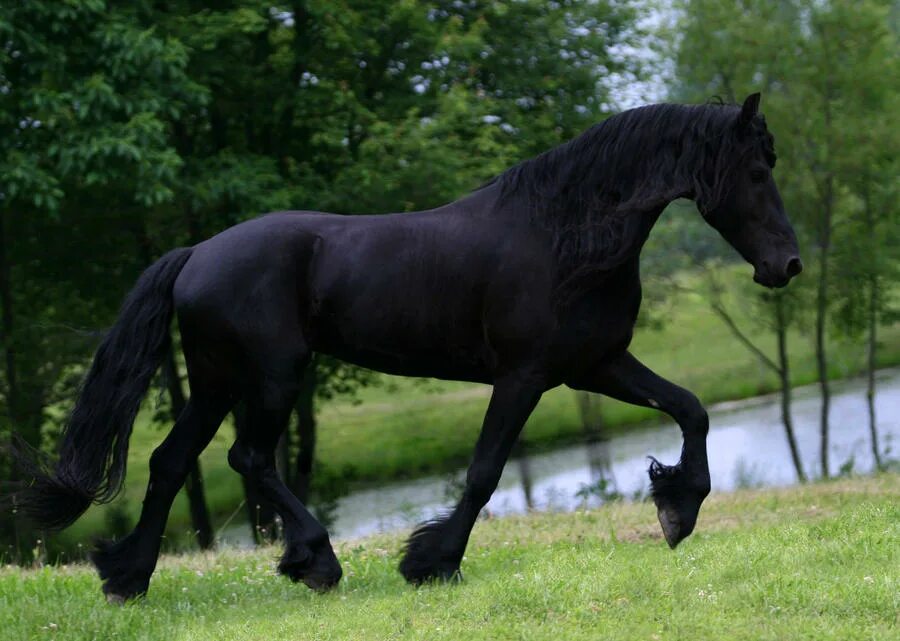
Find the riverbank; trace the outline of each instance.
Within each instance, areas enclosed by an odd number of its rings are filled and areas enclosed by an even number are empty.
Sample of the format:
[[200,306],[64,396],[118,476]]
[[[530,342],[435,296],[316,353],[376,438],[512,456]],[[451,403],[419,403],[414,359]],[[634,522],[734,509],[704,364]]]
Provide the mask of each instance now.
[[64,638],[70,641],[113,638],[125,641],[167,639],[242,641],[261,638],[346,639],[648,639],[817,640],[893,640],[898,626],[896,600],[900,563],[900,475],[884,474],[875,477],[846,479],[786,489],[714,494],[705,503],[696,532],[673,552],[662,543],[652,504],[616,504],[570,514],[539,514],[482,521],[475,528],[463,567],[464,583],[410,588],[396,571],[401,538],[387,535],[343,543],[338,548],[346,577],[335,592],[321,596],[274,575],[276,548],[163,557],[145,601],[118,609],[105,604],[92,568],[82,565],[25,570],[11,567],[0,569],[0,629],[6,639]]
[[[399,480],[450,472],[467,463],[491,392],[488,386],[442,381],[423,381],[384,376],[377,385],[360,391],[356,399],[340,398],[320,404],[316,470],[319,483],[341,491]],[[778,380],[738,343],[701,296],[683,292],[672,304],[660,329],[638,328],[632,350],[650,367],[696,393],[705,404],[757,396],[777,390]],[[111,507],[94,508],[59,539],[62,547],[72,548],[78,543],[136,520],[147,481],[147,460],[168,429],[150,424],[148,410],[142,414],[134,430],[129,457],[129,472],[123,497]],[[522,442],[527,451],[539,452],[577,441],[585,434],[574,393],[565,387],[546,393],[523,431]],[[232,425],[225,423],[201,458],[209,506],[217,528],[233,514],[243,499],[242,481],[226,464],[226,452],[234,438]],[[608,432],[629,430],[649,420],[664,418],[659,412],[603,399],[602,418]],[[831,341],[831,378],[839,379],[856,374],[863,366],[864,351],[858,342]],[[800,385],[815,381],[815,360],[810,339],[794,333],[790,337],[793,384]],[[882,330],[879,363],[882,367],[900,364],[900,323]],[[172,510],[168,532],[170,541],[186,541],[189,528],[187,500],[180,495]],[[745,331],[767,349],[774,347],[774,338],[749,325]]]

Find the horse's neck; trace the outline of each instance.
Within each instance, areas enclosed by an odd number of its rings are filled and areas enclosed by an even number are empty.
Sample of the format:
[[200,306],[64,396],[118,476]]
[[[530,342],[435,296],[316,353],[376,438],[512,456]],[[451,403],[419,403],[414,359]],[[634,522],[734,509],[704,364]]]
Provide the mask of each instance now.
[[629,256],[637,257],[640,253],[649,236],[652,229],[665,209],[668,205],[670,201],[663,201],[646,209],[638,211],[631,215],[637,216],[638,222],[634,237],[629,239],[630,245],[626,250]]
[[673,201],[684,198],[693,200],[692,186],[679,183],[675,175],[662,177],[666,187],[661,187],[658,192],[648,196],[634,196],[627,202],[621,204],[621,215],[631,217],[636,226],[633,232],[628,239],[629,246],[622,249],[635,255],[640,253],[653,227],[663,212]]

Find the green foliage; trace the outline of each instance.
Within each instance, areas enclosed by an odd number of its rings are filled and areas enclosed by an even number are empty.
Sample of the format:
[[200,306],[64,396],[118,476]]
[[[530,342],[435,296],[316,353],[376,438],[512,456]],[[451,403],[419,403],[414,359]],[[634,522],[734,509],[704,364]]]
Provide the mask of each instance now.
[[[0,248],[3,368],[0,376],[0,441],[14,428],[33,444],[49,443],[63,412],[47,408],[70,407],[79,377],[102,329],[111,323],[123,295],[152,257],[174,246],[195,243],[229,226],[266,211],[295,208],[355,213],[422,209],[459,197],[510,164],[569,138],[610,111],[603,75],[621,68],[613,49],[636,41],[635,11],[611,1],[415,2],[408,0],[299,0],[281,4],[251,0],[123,2],[112,0],[31,0],[0,4],[0,124]],[[347,392],[371,380],[370,375],[327,359],[316,361],[320,398]]]
[[3,229],[0,254],[0,293],[4,312],[3,347],[6,353],[2,392],[3,422],[12,421],[29,441],[39,445],[45,406],[56,400],[56,392],[72,390],[59,382],[81,360],[93,342],[71,328],[106,326],[137,263],[133,231],[135,214],[149,216],[154,207],[172,199],[175,178],[182,162],[168,140],[168,119],[181,116],[184,105],[200,100],[186,75],[187,53],[180,43],[163,38],[133,10],[113,10],[100,0],[64,3],[36,1],[24,3],[4,3],[0,9],[0,35],[5,43],[0,56],[0,126],[7,134],[0,139],[0,217]]
[[[896,276],[900,255],[895,250],[900,232],[900,212],[896,197],[897,159],[900,155],[900,133],[895,118],[900,99],[900,60],[896,30],[889,28],[892,3],[880,0],[815,2],[808,0],[748,0],[735,4],[703,0],[690,0],[680,3],[681,16],[676,45],[678,98],[698,101],[716,94],[733,103],[752,91],[763,91],[763,108],[770,131],[774,132],[779,159],[776,176],[787,210],[798,231],[808,273],[795,280],[791,288],[813,288],[824,264],[828,269],[828,307],[844,331],[861,332],[870,313],[867,299],[872,293],[866,282],[871,279],[883,294]],[[886,319],[891,301],[881,297],[876,304],[880,321]],[[797,307],[808,316],[812,311],[811,304]]]
[[[3,369],[0,378],[0,441],[5,443],[14,429],[29,444],[40,448],[48,417],[47,408],[74,395],[78,374],[102,327],[106,326],[140,263],[139,240],[140,219],[173,198],[176,177],[182,163],[168,137],[168,122],[203,99],[187,76],[187,52],[181,44],[161,36],[139,11],[96,0],[57,2],[37,0],[0,4],[0,127],[5,133],[0,139],[0,305],[2,312]],[[34,534],[4,511],[0,518],[0,540],[17,540],[21,556],[29,557]],[[0,476],[6,481],[12,471],[0,468]]]
[[[763,112],[775,137],[779,161],[775,173],[786,208],[798,232],[807,272],[792,282],[789,295],[757,294],[756,319],[761,319],[783,339],[788,325],[812,328],[823,407],[820,419],[820,470],[829,475],[829,448],[828,334],[866,335],[870,404],[874,394],[874,369],[880,344],[877,337],[879,325],[897,319],[892,287],[900,270],[900,252],[895,251],[900,233],[900,211],[896,197],[900,133],[895,120],[900,98],[898,33],[890,21],[897,4],[886,0],[830,0],[748,0],[732,4],[705,0],[686,0],[679,4],[679,29],[673,38],[680,96],[696,100],[715,93],[733,102],[752,92],[763,91]],[[765,363],[786,373],[789,361],[784,341],[780,341],[778,363],[746,340],[742,341]],[[874,405],[870,405],[869,424],[872,449],[878,451]],[[727,312],[719,306],[720,315],[740,334]],[[782,417],[790,434],[789,400]]]

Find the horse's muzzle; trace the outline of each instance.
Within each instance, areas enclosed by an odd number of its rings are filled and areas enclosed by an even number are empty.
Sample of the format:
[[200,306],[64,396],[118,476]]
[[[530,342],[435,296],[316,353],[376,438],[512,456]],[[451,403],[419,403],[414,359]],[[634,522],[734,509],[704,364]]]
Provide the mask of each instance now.
[[787,285],[793,277],[794,277],[803,271],[803,265],[799,256],[794,255],[787,258],[780,269],[772,269],[770,261],[764,260],[762,262],[761,269],[757,267],[754,271],[754,281],[759,284],[771,288],[781,288]]

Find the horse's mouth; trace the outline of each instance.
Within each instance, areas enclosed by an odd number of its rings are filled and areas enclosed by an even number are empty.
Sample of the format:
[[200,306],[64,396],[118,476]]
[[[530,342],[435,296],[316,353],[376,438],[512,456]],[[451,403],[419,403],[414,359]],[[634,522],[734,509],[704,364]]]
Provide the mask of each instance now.
[[777,279],[770,276],[766,277],[762,277],[758,273],[754,273],[753,279],[756,283],[771,289],[783,288],[791,281],[791,277],[786,275]]

